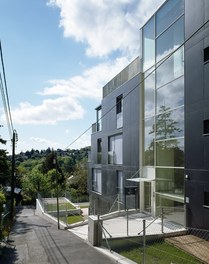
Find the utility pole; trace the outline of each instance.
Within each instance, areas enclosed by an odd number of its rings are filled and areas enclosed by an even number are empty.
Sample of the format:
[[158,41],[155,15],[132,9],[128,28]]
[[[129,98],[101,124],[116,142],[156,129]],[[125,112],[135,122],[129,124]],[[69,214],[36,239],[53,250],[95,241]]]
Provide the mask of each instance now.
[[11,184],[11,221],[13,221],[14,215],[14,188],[15,172],[15,144],[17,140],[17,134],[16,130],[13,130],[12,145],[12,167]]
[[55,153],[54,151],[54,153],[53,162],[55,166],[56,170],[56,191],[57,207],[57,217],[58,229],[60,229],[59,209],[59,190],[58,181],[58,177],[57,173],[58,175],[57,164],[57,157]]

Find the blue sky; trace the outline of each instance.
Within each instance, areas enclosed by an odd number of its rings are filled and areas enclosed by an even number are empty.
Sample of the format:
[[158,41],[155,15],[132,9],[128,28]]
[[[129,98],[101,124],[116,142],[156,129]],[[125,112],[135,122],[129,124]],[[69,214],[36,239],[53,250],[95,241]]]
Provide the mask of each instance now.
[[[95,108],[100,104],[102,97],[102,87],[139,54],[139,29],[165,0],[38,0],[0,0],[0,37],[2,45],[13,125],[18,134],[17,152],[34,149],[59,148],[64,149],[70,145],[70,148],[79,148],[90,145],[90,130],[73,144],[70,144],[95,122]],[[5,125],[0,130],[1,138],[10,139],[5,120],[2,101],[0,98],[0,124]],[[8,141],[6,149],[11,150],[11,145]]]

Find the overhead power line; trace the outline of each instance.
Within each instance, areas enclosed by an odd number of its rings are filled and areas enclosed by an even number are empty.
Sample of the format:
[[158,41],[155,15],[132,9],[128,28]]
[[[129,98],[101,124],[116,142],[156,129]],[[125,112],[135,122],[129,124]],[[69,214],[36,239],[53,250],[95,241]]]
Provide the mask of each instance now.
[[0,40],[0,51],[1,63],[3,74],[3,78],[2,80],[2,75],[0,72],[0,87],[2,98],[4,110],[6,118],[7,125],[8,127],[8,131],[10,135],[11,140],[13,136],[13,130],[14,132],[12,118],[11,114],[9,98],[7,86],[7,84],[5,70],[3,56],[3,54],[1,42]]
[[[151,75],[155,72],[157,68],[158,68],[166,61],[178,50],[183,46],[193,37],[205,26],[208,24],[209,20],[208,20],[200,27],[189,37],[176,49],[173,51],[162,60],[163,61],[159,63],[147,76],[142,79],[138,85],[137,85],[126,94],[123,98],[125,98],[132,92],[141,84]],[[90,125],[85,131],[69,144],[66,148],[67,149],[78,140],[87,132],[91,129],[91,127]],[[104,113],[98,121],[102,120],[107,114],[115,108],[117,104],[116,104],[110,108],[106,113]]]
[[[140,81],[138,85],[134,86],[123,98],[123,99],[125,98],[129,95],[140,85],[150,76],[166,61],[178,50],[182,47],[190,40],[201,30],[208,24],[209,20],[208,20],[201,26],[189,37],[176,49],[170,53],[160,62],[158,64],[149,74]],[[92,126],[90,126],[81,134],[66,147],[65,149],[67,149],[83,136],[84,134],[90,130]],[[99,121],[101,120],[116,107],[119,102],[115,104],[107,111],[107,112],[102,115],[100,119],[97,120]]]

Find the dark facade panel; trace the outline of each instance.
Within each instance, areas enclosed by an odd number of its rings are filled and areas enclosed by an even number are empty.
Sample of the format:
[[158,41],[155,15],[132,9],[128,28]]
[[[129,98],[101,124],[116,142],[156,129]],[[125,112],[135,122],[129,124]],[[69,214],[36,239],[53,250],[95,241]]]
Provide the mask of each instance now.
[[[203,85],[203,57],[202,59],[203,46],[201,41],[199,41],[196,45],[190,48],[185,51],[185,80],[186,84],[185,97],[185,105],[188,106],[192,104],[198,103],[202,100],[204,95],[203,90],[204,92]],[[187,107],[185,110],[187,111]]]
[[200,110],[199,111],[189,112],[191,113],[186,113],[185,118],[185,168],[188,169],[203,169],[204,165],[204,152],[203,131],[203,112],[204,111]]
[[204,227],[203,210],[204,212],[203,203],[204,184],[200,183],[197,179],[197,181],[186,181],[185,184],[186,197],[189,197],[189,201],[190,202],[186,203],[186,226],[199,228],[203,228]]
[[186,24],[185,39],[186,39],[192,35],[197,29],[203,25],[204,21],[205,13],[205,8],[204,10],[205,3],[207,0],[185,0],[185,26]]

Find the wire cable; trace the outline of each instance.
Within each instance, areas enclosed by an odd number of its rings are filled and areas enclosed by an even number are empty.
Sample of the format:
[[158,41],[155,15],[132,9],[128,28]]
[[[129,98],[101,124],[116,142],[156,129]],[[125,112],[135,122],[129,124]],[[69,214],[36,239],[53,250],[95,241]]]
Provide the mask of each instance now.
[[[4,62],[3,57],[3,53],[2,49],[1,40],[0,41],[0,51],[1,63],[3,74],[3,79],[2,81],[2,76],[0,72],[0,86],[2,98],[4,108],[6,119],[7,124],[9,133],[12,140],[13,134],[13,130],[14,132],[12,118],[11,114],[9,98],[7,86],[7,84],[5,70]],[[4,83],[3,81],[4,79]]]
[[[155,67],[147,76],[143,77],[141,81],[128,92],[123,98],[123,99],[127,97],[130,94],[138,87],[150,76],[166,61],[177,51],[181,48],[190,40],[202,29],[208,24],[209,20],[208,20],[201,26],[189,37],[177,48],[170,53],[158,63]],[[89,127],[81,134],[66,147],[65,149],[67,149],[83,136],[83,135],[91,129],[92,125]],[[116,107],[119,102],[115,104],[114,104],[109,110],[100,117],[97,121],[100,121],[109,113]]]
[[2,76],[0,72],[0,87],[2,98],[4,110],[7,124],[9,133],[10,134],[10,138],[12,138],[13,133],[12,132],[12,128],[10,124],[9,116],[8,115],[7,104],[4,90],[3,85]]

